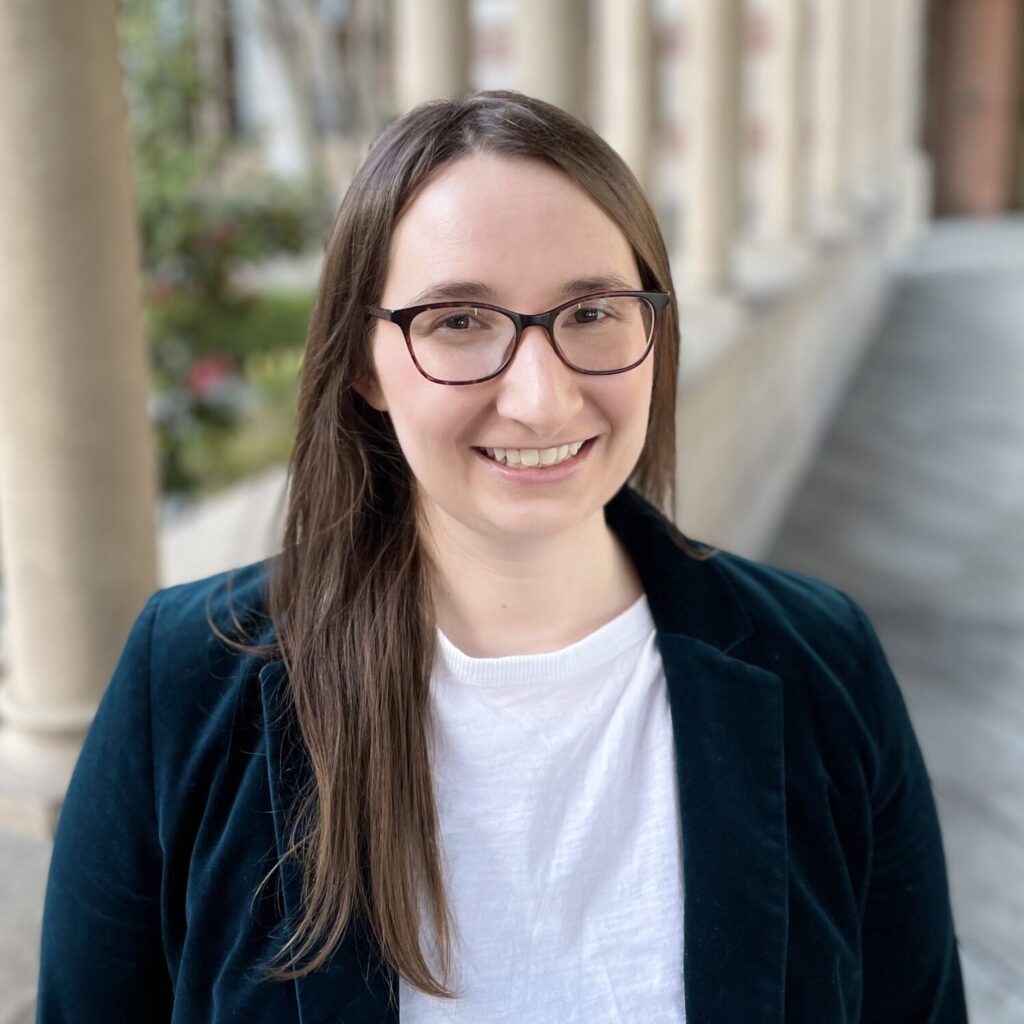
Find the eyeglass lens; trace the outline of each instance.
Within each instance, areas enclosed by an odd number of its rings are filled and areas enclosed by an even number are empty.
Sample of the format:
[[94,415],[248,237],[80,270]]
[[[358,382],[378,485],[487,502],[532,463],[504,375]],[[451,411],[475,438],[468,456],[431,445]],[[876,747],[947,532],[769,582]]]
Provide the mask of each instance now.
[[[467,304],[454,304],[423,311],[412,320],[408,335],[417,361],[426,373],[441,380],[455,382],[476,380],[496,372],[507,359],[515,337],[515,323],[505,314]],[[585,300],[561,311],[555,320],[554,333],[555,342],[568,361],[577,369],[595,371],[616,371],[630,366],[640,360],[648,346],[655,319],[654,309],[647,300],[634,296],[605,296]]]

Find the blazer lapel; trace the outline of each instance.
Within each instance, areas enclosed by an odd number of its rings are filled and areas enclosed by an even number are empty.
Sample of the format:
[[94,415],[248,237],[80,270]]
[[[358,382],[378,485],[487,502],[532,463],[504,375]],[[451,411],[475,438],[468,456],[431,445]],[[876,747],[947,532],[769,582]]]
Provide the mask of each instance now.
[[782,1022],[787,940],[787,842],[783,766],[781,681],[778,676],[707,649],[685,636],[665,634],[658,639],[665,667],[676,751],[681,813],[684,887],[684,979],[688,1020],[776,1024]]
[[675,528],[635,492],[625,487],[606,507],[606,519],[629,551],[648,596],[666,677],[675,744],[681,815],[684,888],[684,981],[687,1018],[694,1021],[778,1024],[783,1020],[788,918],[787,841],[784,770],[782,681],[779,676],[729,654],[754,635],[754,626],[715,560],[698,561],[681,552],[670,535]]
[[[641,578],[653,616],[665,672],[675,744],[681,815],[684,888],[684,978],[687,1018],[708,1023],[743,1021],[747,1024],[782,1024],[787,945],[787,840],[784,773],[782,679],[731,654],[755,633],[753,625],[715,560],[697,561],[680,551],[672,537],[675,527],[627,485],[605,506],[606,519],[628,551]],[[352,1024],[393,1023],[399,1020],[397,978],[360,920],[322,968],[294,982],[301,1024],[344,1020]],[[267,741],[267,767],[278,856],[287,849],[286,816],[306,768],[289,711],[283,662],[266,663],[259,674]],[[290,861],[281,877],[285,920],[296,922],[302,906],[301,877]]]

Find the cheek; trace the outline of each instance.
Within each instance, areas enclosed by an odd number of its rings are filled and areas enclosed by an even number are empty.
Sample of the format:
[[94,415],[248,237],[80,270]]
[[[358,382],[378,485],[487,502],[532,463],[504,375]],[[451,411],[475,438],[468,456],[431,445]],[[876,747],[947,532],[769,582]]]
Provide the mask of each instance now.
[[[374,363],[378,377],[389,400],[395,402],[408,387],[411,380],[411,374],[418,374],[410,358],[400,331],[392,324],[382,324],[374,340],[373,349]],[[393,328],[388,331],[382,328]]]
[[402,450],[417,475],[435,472],[432,468],[435,461],[441,458],[449,459],[453,448],[473,443],[464,437],[471,415],[459,401],[459,396],[448,394],[455,389],[428,381],[420,375],[411,362],[409,367],[392,368],[396,371],[391,378],[389,396],[392,422]]
[[642,417],[645,427],[648,419],[653,398],[654,381],[653,360],[649,358],[643,365],[643,373],[637,376],[637,395],[636,399],[637,407],[643,411]]
[[645,428],[652,396],[653,376],[644,363],[643,367],[629,373],[610,379],[608,388],[603,396],[606,413],[621,430],[635,429],[640,430]]
[[415,430],[415,422],[418,418],[417,409],[424,404],[423,390],[431,385],[417,370],[411,359],[402,336],[397,330],[393,332],[380,330],[375,340],[373,352],[375,367],[383,399],[396,431],[404,446],[406,435]]

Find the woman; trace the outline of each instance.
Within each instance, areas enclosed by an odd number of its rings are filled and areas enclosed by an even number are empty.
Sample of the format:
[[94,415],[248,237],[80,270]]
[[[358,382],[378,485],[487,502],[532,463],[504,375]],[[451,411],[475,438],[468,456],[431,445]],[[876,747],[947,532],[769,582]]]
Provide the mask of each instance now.
[[509,92],[487,92],[419,107],[383,132],[348,190],[333,228],[303,364],[284,547],[277,557],[230,574],[156,592],[136,622],[75,769],[56,837],[43,926],[39,1021],[433,1021],[952,1022],[966,1019],[939,826],[924,765],[898,688],[871,627],[854,602],[825,584],[687,542],[660,509],[672,492],[678,331],[668,259],[654,216],[634,177],[600,137],[555,107]]

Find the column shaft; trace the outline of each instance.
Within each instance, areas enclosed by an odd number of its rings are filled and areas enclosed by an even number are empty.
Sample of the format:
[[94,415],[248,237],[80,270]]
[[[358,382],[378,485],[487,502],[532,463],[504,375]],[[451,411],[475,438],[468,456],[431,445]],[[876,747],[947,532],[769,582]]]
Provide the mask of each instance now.
[[517,0],[513,30],[515,88],[527,94],[552,103],[580,118],[587,119],[587,55],[589,47],[589,31],[586,0]]
[[932,168],[921,144],[926,7],[925,0],[904,0],[898,11],[898,35],[902,43],[896,55],[894,70],[894,108],[892,145],[898,162],[896,177],[899,184],[899,213],[895,229],[897,239],[907,241],[917,233],[930,215],[933,196]]
[[849,8],[845,0],[816,0],[813,10],[814,22],[811,83],[810,90],[812,108],[813,142],[811,162],[813,220],[815,231],[827,236],[839,225],[848,193],[848,165],[846,159],[846,137],[849,120],[849,77],[846,63],[848,56],[846,41],[848,33]]
[[654,101],[654,60],[651,0],[600,0],[597,9],[598,67],[602,70],[597,79],[599,91],[598,105],[602,135],[623,158],[646,188],[650,183]]
[[801,114],[804,95],[800,87],[802,66],[800,0],[773,0],[768,11],[771,28],[768,83],[769,101],[767,150],[763,157],[765,161],[763,217],[761,223],[761,234],[764,241],[771,244],[788,244],[796,234],[800,217]]
[[[113,0],[69,5],[59,0],[0,4],[0,322],[0,542],[4,555],[9,671],[0,692],[0,760],[20,779],[33,779],[62,792],[70,762],[114,667],[132,620],[156,585],[155,462],[147,409],[148,368],[143,336],[137,232]],[[11,773],[3,769],[3,798],[8,799]]]
[[869,76],[867,123],[869,153],[867,168],[870,193],[875,198],[881,198],[893,185],[892,165],[890,161],[889,142],[894,102],[892,82],[895,47],[898,43],[895,22],[899,5],[890,0],[871,0],[866,4],[868,20],[867,34],[870,41],[868,50]]
[[849,32],[846,44],[846,63],[849,95],[846,158],[850,169],[850,186],[853,200],[862,205],[872,199],[872,149],[873,119],[877,113],[872,107],[873,87],[872,80],[875,64],[872,54],[874,43],[871,37],[873,16],[871,0],[863,2],[851,3],[847,25]]
[[469,88],[470,43],[468,0],[432,0],[431,4],[420,0],[396,0],[394,13],[395,47],[395,72],[397,80],[397,99],[403,112],[422,102],[433,99],[448,99],[465,91]]
[[739,0],[692,0],[688,8],[686,42],[681,56],[683,67],[685,164],[683,220],[680,231],[684,279],[692,299],[717,294],[726,288],[739,216],[740,167],[742,156],[740,141],[741,76],[743,51],[742,32],[742,7]]

